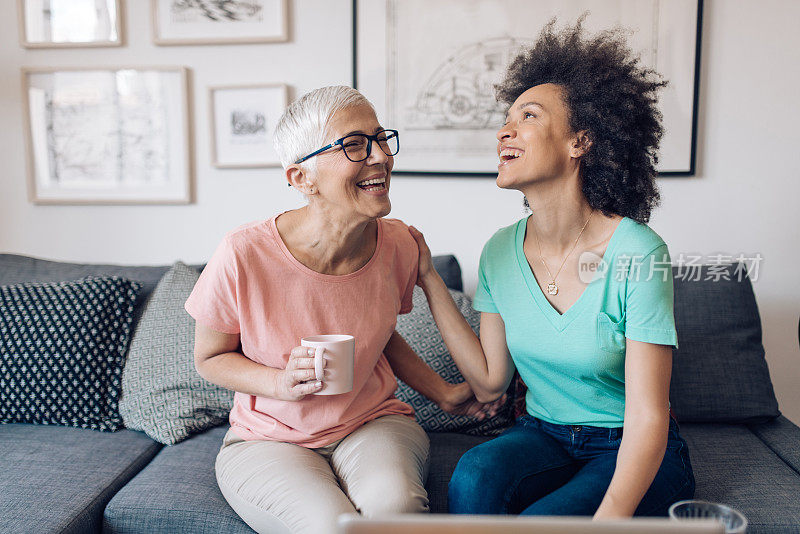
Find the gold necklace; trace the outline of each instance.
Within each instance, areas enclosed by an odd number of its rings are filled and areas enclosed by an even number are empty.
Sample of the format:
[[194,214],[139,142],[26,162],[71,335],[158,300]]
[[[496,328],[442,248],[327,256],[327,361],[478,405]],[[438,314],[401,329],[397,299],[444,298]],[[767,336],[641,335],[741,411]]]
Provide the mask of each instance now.
[[556,283],[556,278],[560,273],[568,258],[574,250],[583,232],[587,226],[595,210],[592,210],[587,220],[576,239],[572,247],[564,259],[555,276],[553,276],[544,260],[538,235],[536,231],[535,224],[533,226],[534,234],[536,238],[538,248],[540,256],[540,259],[548,273],[551,279],[547,286],[547,292],[551,295],[556,295],[559,289]]

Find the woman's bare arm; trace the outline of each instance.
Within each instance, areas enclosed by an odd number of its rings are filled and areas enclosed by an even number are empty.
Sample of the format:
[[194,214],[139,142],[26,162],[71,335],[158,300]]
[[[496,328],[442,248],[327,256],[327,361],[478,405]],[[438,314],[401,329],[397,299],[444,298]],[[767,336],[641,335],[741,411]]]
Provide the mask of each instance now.
[[508,387],[513,376],[514,368],[505,340],[505,324],[498,313],[481,313],[480,339],[475,334],[454,303],[442,279],[436,273],[434,277],[430,278],[424,282],[423,288],[438,328],[449,351],[460,371],[472,388],[479,402],[491,402],[502,396]]
[[491,402],[502,396],[510,384],[514,371],[514,366],[507,347],[504,322],[498,313],[482,313],[481,318],[480,339],[475,334],[454,303],[446,286],[432,265],[431,254],[422,234],[415,227],[410,227],[410,232],[417,242],[419,249],[419,274],[418,283],[425,293],[434,318],[449,351],[460,371],[472,388],[479,402]]
[[493,417],[502,406],[502,398],[496,402],[485,404],[477,401],[471,388],[467,383],[451,384],[447,382],[424,362],[408,344],[396,330],[383,350],[395,375],[408,385],[438,405],[445,411],[456,414],[470,416],[482,419],[487,416]]
[[626,344],[624,431],[614,474],[604,498],[595,515],[595,519],[608,518],[631,517],[653,481],[665,455],[669,421],[669,387],[672,364],[672,347],[641,342],[628,339]]
[[305,347],[296,347],[292,349],[286,369],[274,368],[257,363],[242,354],[239,334],[229,334],[216,331],[197,322],[195,332],[194,362],[199,375],[208,381],[228,389],[250,395],[287,400],[298,400],[321,389],[322,383],[315,380],[313,352],[309,358],[309,350]]

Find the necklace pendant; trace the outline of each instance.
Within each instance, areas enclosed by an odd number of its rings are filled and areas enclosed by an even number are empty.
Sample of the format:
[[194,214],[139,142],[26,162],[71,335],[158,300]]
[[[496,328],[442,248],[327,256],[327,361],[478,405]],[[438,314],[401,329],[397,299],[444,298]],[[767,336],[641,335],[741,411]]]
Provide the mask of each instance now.
[[556,295],[558,292],[558,287],[554,280],[553,282],[549,283],[547,287],[547,291],[549,295]]

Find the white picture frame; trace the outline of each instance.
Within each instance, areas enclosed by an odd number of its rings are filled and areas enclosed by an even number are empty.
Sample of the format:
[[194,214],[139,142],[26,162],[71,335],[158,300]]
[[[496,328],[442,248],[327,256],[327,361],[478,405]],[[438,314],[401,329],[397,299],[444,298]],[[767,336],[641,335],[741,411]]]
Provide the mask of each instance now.
[[234,0],[221,6],[209,0],[151,0],[154,44],[163,46],[185,45],[237,44],[283,42],[289,39],[289,25],[288,0]]
[[190,129],[191,122],[186,67],[155,67],[61,68],[22,68],[23,104],[28,170],[27,176],[29,200],[36,204],[186,204],[192,201],[192,159]]
[[123,46],[123,7],[122,0],[17,0],[17,7],[20,45],[25,48],[70,48]]
[[473,176],[497,176],[496,134],[505,111],[494,99],[492,84],[499,82],[508,63],[522,46],[532,43],[546,23],[556,16],[558,28],[573,24],[586,11],[590,12],[583,25],[589,34],[620,25],[633,31],[627,42],[641,55],[643,66],[656,68],[670,83],[661,93],[659,105],[663,115],[664,135],[661,143],[658,167],[659,175],[694,175],[702,0],[462,0],[353,0],[354,26],[354,85],[373,102],[385,127],[399,130],[404,144],[392,173]]
[[281,165],[278,155],[273,145],[273,134],[278,121],[288,105],[288,87],[283,84],[260,84],[252,85],[218,86],[208,88],[209,114],[211,121],[211,163],[216,168],[248,168],[273,167]]

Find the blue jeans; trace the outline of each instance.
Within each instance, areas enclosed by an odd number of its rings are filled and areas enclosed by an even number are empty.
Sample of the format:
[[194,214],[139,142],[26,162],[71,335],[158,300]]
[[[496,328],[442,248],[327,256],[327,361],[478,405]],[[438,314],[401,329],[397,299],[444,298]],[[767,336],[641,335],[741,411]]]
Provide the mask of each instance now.
[[[623,429],[551,424],[525,414],[516,424],[496,438],[467,451],[459,461],[450,481],[448,495],[450,513],[465,514],[499,514],[592,516],[599,506],[614,474]],[[667,447],[665,456],[653,482],[634,513],[640,516],[666,516],[669,506],[679,500],[693,498],[695,483],[686,443],[679,435],[677,423],[670,417]]]

